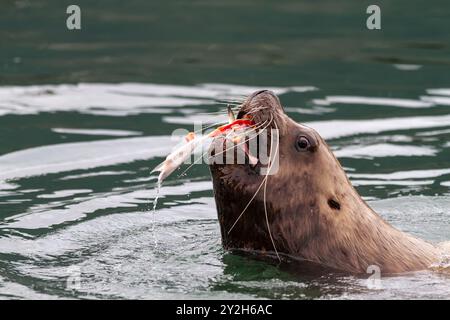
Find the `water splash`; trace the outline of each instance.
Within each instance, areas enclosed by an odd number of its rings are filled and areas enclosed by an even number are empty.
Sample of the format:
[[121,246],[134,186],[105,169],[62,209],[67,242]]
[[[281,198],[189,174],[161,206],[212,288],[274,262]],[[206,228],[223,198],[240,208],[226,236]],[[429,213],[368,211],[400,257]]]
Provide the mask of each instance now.
[[439,272],[450,273],[450,241],[445,242],[441,243],[438,246],[442,251],[439,261],[431,266],[432,269]]
[[160,196],[160,192],[162,184],[161,178],[160,180],[159,178],[156,184],[156,194],[154,199],[153,202],[152,216],[151,231],[153,233],[155,249],[158,245],[158,241],[156,235],[156,213],[157,203]]

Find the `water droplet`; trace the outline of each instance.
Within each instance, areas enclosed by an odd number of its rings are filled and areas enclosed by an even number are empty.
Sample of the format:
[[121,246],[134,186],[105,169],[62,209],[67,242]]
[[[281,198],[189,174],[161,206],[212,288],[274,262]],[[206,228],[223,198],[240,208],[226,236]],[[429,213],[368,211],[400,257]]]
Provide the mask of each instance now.
[[154,238],[154,241],[155,249],[158,245],[158,243],[156,235],[156,209],[158,200],[160,195],[160,191],[162,183],[161,180],[158,179],[158,181],[156,185],[156,193],[155,197],[153,201],[152,218],[151,230]]

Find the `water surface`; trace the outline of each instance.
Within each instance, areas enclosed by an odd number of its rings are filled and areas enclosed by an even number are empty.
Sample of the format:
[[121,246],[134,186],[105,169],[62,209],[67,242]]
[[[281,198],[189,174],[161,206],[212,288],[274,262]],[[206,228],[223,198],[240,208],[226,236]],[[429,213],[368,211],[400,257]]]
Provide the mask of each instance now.
[[368,289],[366,279],[331,274],[311,275],[294,272],[292,267],[223,252],[208,168],[204,165],[193,166],[186,175],[178,176],[186,166],[168,179],[161,191],[156,213],[152,212],[156,178],[149,173],[175,145],[170,133],[177,128],[193,129],[194,122],[213,123],[221,117],[214,112],[225,111],[222,99],[239,99],[262,87],[276,91],[291,118],[314,127],[327,140],[363,198],[395,227],[435,243],[450,239],[450,62],[448,2],[438,1],[431,7],[418,1],[381,2],[384,28],[374,33],[365,29],[365,3],[324,1],[320,6],[303,1],[274,2],[264,1],[257,7],[250,1],[150,3],[146,1],[80,3],[83,13],[83,32],[73,33],[64,28],[65,2],[37,1],[11,1],[1,10],[0,29],[0,298],[220,298],[334,299],[375,298],[450,298],[449,275],[421,272],[382,279],[381,288]]

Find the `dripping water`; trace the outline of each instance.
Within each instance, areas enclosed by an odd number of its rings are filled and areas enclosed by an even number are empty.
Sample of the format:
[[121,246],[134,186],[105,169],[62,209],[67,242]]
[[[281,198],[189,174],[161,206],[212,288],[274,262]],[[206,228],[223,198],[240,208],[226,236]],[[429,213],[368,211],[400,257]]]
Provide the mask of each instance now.
[[153,235],[155,248],[157,247],[158,243],[156,235],[156,212],[157,204],[160,194],[160,193],[162,182],[159,178],[156,184],[156,194],[154,199],[153,202],[152,216],[151,231]]

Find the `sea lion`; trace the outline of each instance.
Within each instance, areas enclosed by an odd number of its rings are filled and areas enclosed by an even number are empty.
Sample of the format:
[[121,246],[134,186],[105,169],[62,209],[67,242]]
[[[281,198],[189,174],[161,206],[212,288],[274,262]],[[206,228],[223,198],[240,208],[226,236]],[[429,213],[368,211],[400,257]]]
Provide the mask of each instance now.
[[286,115],[278,97],[272,91],[262,90],[250,95],[241,106],[237,118],[242,118],[250,115],[255,122],[260,123],[270,121],[270,127],[278,129],[279,135],[278,151],[279,155],[279,167],[277,173],[267,176],[257,173],[260,168],[247,164],[218,164],[213,162],[209,165],[212,178],[223,247],[230,250],[236,249],[247,251],[270,252],[316,263],[334,269],[350,273],[366,273],[369,266],[378,266],[383,274],[399,273],[426,269],[438,261],[442,252],[439,248],[425,241],[398,230],[385,221],[362,199],[349,180],[339,162],[321,136],[312,128],[296,123]]

